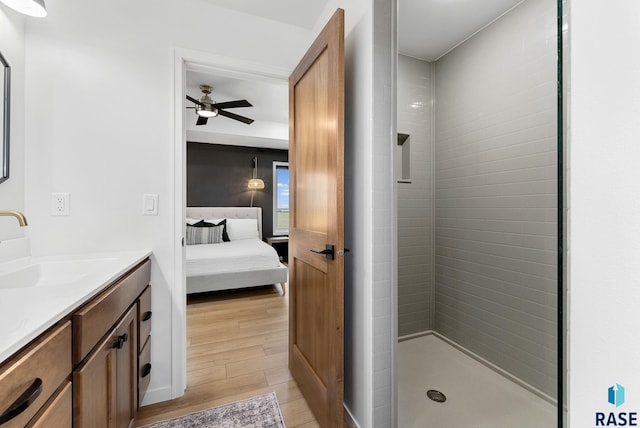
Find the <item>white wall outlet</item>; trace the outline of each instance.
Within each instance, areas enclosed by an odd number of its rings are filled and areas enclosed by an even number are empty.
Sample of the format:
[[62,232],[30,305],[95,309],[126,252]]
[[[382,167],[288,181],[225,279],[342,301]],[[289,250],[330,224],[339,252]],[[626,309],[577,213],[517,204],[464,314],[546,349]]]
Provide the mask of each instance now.
[[52,193],[51,208],[51,215],[62,216],[66,216],[70,215],[70,200],[69,193]]

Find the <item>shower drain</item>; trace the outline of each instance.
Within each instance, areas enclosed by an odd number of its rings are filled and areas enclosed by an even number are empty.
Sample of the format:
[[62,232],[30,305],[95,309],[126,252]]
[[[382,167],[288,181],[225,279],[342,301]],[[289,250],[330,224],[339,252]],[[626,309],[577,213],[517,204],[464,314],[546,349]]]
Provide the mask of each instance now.
[[427,397],[431,400],[440,403],[444,403],[447,399],[445,395],[441,392],[437,390],[428,390],[426,393]]

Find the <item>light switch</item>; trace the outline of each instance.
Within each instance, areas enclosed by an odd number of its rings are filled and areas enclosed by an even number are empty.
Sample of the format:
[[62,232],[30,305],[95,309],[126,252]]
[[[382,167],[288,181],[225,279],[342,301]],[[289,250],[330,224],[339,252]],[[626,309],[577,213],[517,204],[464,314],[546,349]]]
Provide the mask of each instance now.
[[143,215],[158,215],[158,194],[143,194]]

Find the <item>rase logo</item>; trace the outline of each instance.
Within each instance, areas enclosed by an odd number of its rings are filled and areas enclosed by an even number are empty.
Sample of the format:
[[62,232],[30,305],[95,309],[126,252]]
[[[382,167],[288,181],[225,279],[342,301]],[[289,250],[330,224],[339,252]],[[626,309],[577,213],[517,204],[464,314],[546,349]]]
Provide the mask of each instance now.
[[[637,421],[637,412],[596,412],[595,416],[596,422],[596,426],[638,426]],[[617,382],[616,384],[608,388],[607,395],[608,397],[607,402],[617,408],[621,406],[625,403],[625,388]]]
[[616,384],[608,389],[608,402],[618,407],[624,403],[625,399],[625,391],[624,387],[616,383]]

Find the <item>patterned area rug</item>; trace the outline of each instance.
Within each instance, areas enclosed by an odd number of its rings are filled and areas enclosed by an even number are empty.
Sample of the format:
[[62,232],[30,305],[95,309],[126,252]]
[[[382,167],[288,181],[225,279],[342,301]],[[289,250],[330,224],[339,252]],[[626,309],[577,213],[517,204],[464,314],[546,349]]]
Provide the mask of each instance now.
[[221,406],[211,408],[172,419],[158,422],[142,427],[143,428],[203,428],[207,427],[224,428],[286,428],[284,423],[275,393],[271,393],[236,402]]

